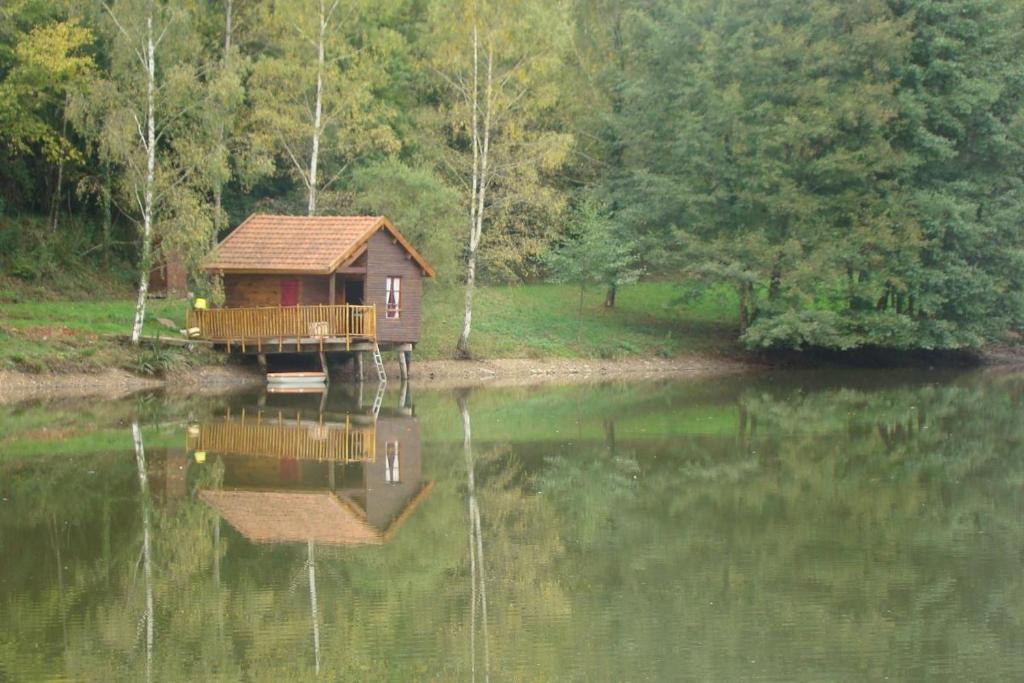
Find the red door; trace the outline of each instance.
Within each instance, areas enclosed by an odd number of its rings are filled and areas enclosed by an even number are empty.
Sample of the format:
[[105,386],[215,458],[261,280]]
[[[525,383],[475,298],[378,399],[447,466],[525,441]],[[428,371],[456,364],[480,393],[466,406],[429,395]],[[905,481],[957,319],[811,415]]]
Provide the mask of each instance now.
[[296,306],[299,302],[299,281],[296,279],[280,281],[280,306]]

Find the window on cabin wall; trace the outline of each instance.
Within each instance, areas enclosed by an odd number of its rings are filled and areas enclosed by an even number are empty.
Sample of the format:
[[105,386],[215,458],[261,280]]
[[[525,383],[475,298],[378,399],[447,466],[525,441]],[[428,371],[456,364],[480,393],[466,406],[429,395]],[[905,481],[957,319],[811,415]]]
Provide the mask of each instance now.
[[386,279],[386,319],[397,319],[400,317],[401,295],[401,278],[396,276],[388,276]]
[[385,482],[390,483],[400,483],[399,458],[399,441],[388,441],[386,444],[385,467]]

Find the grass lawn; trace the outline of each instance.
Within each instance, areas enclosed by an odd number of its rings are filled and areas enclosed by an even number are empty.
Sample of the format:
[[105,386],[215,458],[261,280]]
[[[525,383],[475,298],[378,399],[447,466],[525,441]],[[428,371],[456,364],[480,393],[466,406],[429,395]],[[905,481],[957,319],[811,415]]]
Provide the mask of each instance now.
[[[736,339],[738,332],[735,295],[729,290],[708,293],[696,301],[682,306],[674,304],[679,295],[678,286],[672,283],[648,282],[620,288],[614,309],[603,308],[604,291],[594,288],[585,291],[582,322],[577,343],[579,287],[547,284],[479,288],[476,293],[470,344],[473,356],[483,358],[544,357],[580,357],[609,358],[657,355],[668,357],[694,352],[714,354],[732,353],[739,349]],[[425,303],[423,337],[415,355],[420,359],[450,358],[462,325],[464,294],[461,288],[428,287],[424,294]]]
[[[668,357],[692,352],[718,354],[738,352],[735,296],[728,290],[708,293],[702,298],[682,306],[675,304],[679,289],[671,283],[642,283],[620,289],[615,309],[603,308],[603,292],[595,289],[585,292],[580,339],[577,343],[578,288],[565,285],[527,285],[479,288],[475,299],[471,349],[477,358],[528,357],[580,357],[609,358],[658,355]],[[117,344],[101,335],[129,333],[135,303],[122,292],[119,298],[74,301],[28,300],[0,304],[0,368],[30,370],[92,370],[107,367],[137,368],[140,353]],[[462,323],[463,291],[460,287],[428,287],[425,293],[424,327],[416,355],[420,360],[450,358]],[[146,335],[175,335],[157,322],[157,318],[168,319],[183,327],[186,302],[179,300],[152,300],[147,304]]]
[[[126,299],[104,301],[51,301],[0,303],[0,369],[17,369],[31,371],[60,370],[95,370],[109,367],[138,368],[139,354],[137,350],[125,348],[103,334],[129,334],[134,313],[134,301]],[[159,317],[168,318],[183,327],[185,302],[177,300],[153,300],[148,303],[144,332],[148,335],[177,335],[155,321]]]

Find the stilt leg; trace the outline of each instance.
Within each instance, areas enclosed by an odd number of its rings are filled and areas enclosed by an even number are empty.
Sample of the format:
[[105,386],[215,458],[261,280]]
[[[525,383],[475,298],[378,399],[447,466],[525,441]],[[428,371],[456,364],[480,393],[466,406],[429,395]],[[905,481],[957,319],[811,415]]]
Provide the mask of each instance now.
[[407,380],[409,375],[408,361],[407,352],[403,351],[399,351],[398,354],[399,358],[400,376],[401,380]]

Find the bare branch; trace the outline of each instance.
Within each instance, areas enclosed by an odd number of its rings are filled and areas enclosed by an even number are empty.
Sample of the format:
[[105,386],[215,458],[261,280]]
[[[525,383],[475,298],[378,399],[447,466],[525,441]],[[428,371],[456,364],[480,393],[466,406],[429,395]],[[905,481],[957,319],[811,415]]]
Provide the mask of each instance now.
[[433,71],[450,85],[454,89],[459,93],[469,102],[469,94],[464,84],[458,83],[442,71],[438,69],[433,69]]
[[293,152],[290,146],[283,136],[279,134],[278,137],[281,143],[300,175],[307,189],[310,189],[310,182],[304,169]]
[[202,100],[196,100],[189,105],[180,109],[171,116],[164,117],[162,125],[158,127],[160,132],[156,135],[156,141],[160,141],[167,132],[171,125],[198,107],[206,103]]
[[[123,26],[106,2],[101,2],[102,6],[110,16],[118,30],[122,33],[129,42],[130,45],[134,39]],[[148,68],[146,59],[140,49],[132,45],[132,49],[140,61],[144,69]]]
[[338,180],[341,176],[350,166],[354,161],[358,161],[360,159],[356,159],[345,163],[338,172],[319,188],[321,190],[325,190],[333,183]]
[[154,44],[155,47],[159,47],[160,43],[161,43],[170,27],[173,22],[173,17],[167,21],[164,27],[159,36],[156,40]]
[[121,245],[129,245],[134,244],[134,242],[128,241],[112,241],[108,243],[103,243],[97,244],[87,249],[79,254],[79,257],[83,257],[99,249],[104,248],[108,246]]
[[142,125],[137,113],[133,109],[132,114],[137,126],[137,130],[140,137],[140,141],[144,149],[147,149],[147,142],[146,137],[142,129]]
[[323,23],[325,27],[330,23],[331,16],[338,6],[340,1],[341,0],[335,0],[327,12],[325,17]]
[[308,36],[306,32],[297,24],[293,22],[292,26],[298,35],[304,40],[310,43],[311,46],[315,48],[317,47],[316,41]]

